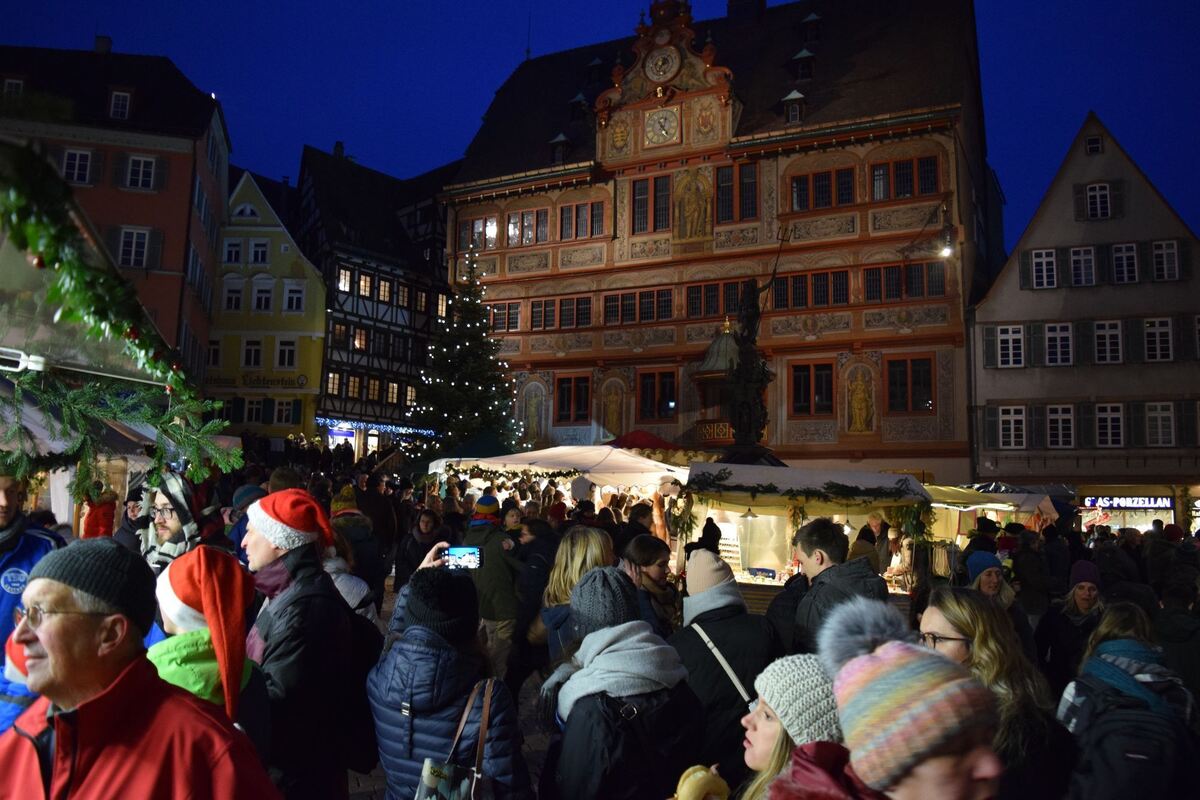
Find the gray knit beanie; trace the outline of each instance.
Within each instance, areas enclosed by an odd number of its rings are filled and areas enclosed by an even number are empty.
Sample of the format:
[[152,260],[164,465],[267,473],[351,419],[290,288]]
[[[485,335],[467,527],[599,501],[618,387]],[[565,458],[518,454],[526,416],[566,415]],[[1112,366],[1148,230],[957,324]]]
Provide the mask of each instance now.
[[577,640],[581,640],[592,632],[637,620],[641,618],[636,588],[630,578],[616,567],[596,567],[584,574],[571,592],[570,606],[572,623]]
[[758,694],[776,714],[788,735],[797,746],[819,741],[839,743],[843,740],[832,682],[815,654],[803,654],[780,658],[771,663],[755,680],[754,687]]
[[151,629],[157,605],[155,575],[146,562],[137,554],[109,537],[78,541],[47,554],[34,567],[29,576],[29,581],[40,579],[52,580],[86,593],[112,606],[130,619],[143,635]]

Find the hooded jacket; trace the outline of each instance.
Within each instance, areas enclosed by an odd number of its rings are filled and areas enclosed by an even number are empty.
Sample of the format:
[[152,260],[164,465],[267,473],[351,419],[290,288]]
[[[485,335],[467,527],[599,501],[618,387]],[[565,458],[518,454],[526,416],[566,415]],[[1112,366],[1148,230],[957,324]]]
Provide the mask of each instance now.
[[558,661],[562,658],[564,650],[575,640],[570,625],[571,615],[569,602],[544,608],[540,612],[540,617],[546,633],[546,643],[548,648],[550,660],[552,664]]
[[379,617],[375,610],[374,595],[366,582],[352,573],[345,559],[335,555],[323,559],[322,564],[324,570],[332,579],[339,593],[348,606],[358,614],[378,625]]
[[816,635],[828,614],[838,605],[854,597],[861,596],[886,602],[888,598],[887,585],[865,559],[855,559],[826,569],[811,580],[809,588],[797,606],[791,653],[807,653],[816,651]]
[[503,548],[503,542],[510,537],[497,526],[476,519],[469,527],[463,541],[464,545],[479,547],[482,554],[483,562],[480,568],[472,571],[479,596],[481,619],[495,621],[516,620],[518,612],[516,577],[522,566],[520,560]]
[[[393,618],[393,633],[381,659],[368,677],[367,691],[375,723],[381,763],[386,774],[389,799],[406,800],[413,797],[425,758],[472,767],[478,742],[483,700],[482,688],[454,754],[449,753],[457,725],[472,687],[485,676],[482,663],[458,651],[432,630],[419,626],[400,628],[403,612]],[[493,781],[496,798],[532,798],[528,774],[521,753],[521,740],[517,710],[503,681],[494,684],[487,742],[484,749],[483,774]],[[397,609],[403,609],[409,589],[405,586],[397,602]]]

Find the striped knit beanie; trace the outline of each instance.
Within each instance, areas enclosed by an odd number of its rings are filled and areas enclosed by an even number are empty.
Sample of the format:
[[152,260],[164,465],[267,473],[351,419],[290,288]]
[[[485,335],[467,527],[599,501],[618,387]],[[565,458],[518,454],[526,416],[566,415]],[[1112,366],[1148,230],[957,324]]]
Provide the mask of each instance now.
[[819,635],[820,654],[827,671],[834,675],[833,688],[852,767],[864,783],[882,792],[893,787],[917,765],[943,752],[976,730],[990,739],[998,718],[992,693],[960,665],[931,650],[908,641],[912,636],[899,612],[880,601],[858,598],[838,606],[829,616]]

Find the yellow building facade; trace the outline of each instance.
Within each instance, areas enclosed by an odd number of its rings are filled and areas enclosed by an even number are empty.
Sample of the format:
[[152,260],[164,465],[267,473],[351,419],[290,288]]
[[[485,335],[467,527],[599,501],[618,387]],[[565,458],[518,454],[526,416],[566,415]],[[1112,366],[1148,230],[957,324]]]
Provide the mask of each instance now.
[[281,450],[288,435],[316,436],[316,407],[322,371],[326,305],[326,288],[316,268],[306,259],[282,222],[288,195],[289,188],[244,171],[230,195],[228,220],[222,230],[220,275],[208,347],[207,396],[225,402],[220,415],[231,422],[227,433],[270,438],[272,450]]

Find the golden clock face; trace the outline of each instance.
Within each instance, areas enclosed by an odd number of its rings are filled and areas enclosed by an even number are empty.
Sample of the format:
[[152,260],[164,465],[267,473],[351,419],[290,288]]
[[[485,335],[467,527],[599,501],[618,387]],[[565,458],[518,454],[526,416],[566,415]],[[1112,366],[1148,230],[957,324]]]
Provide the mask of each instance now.
[[645,144],[650,145],[660,145],[673,142],[678,142],[680,133],[678,109],[673,108],[665,108],[647,112],[645,119]]
[[681,65],[681,54],[675,47],[665,46],[651,51],[646,57],[644,70],[649,79],[659,83],[669,80],[675,76]]

